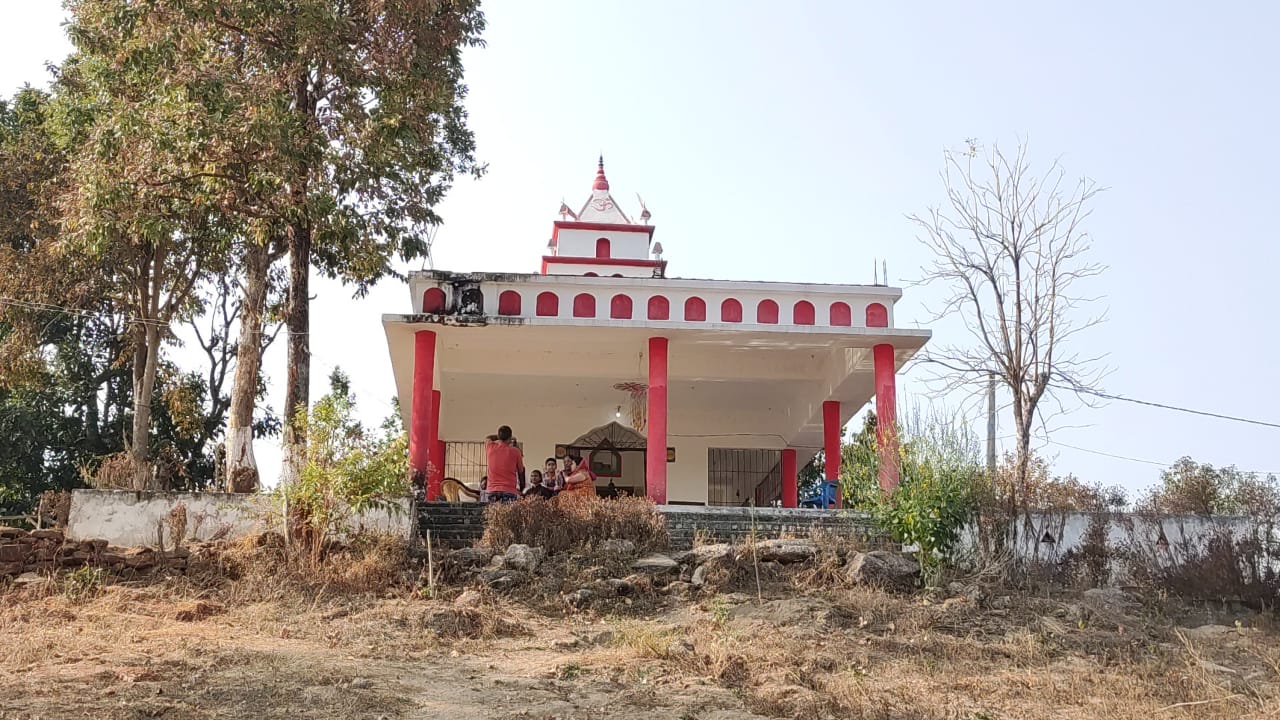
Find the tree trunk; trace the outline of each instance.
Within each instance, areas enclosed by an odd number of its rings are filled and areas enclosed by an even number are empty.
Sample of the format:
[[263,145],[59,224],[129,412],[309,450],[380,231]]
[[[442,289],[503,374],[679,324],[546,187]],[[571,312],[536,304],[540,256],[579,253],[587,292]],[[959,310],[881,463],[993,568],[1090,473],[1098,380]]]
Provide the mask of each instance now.
[[287,233],[290,268],[290,277],[285,320],[288,335],[287,354],[287,378],[281,483],[286,486],[297,481],[305,461],[306,443],[305,430],[300,422],[299,413],[305,413],[309,406],[309,292],[308,288],[311,235],[309,226],[302,223],[290,224]]
[[229,408],[225,446],[227,490],[237,493],[254,493],[261,485],[253,449],[253,416],[257,394],[262,358],[264,317],[270,261],[268,247],[250,244],[245,253],[245,287],[242,300],[239,337],[236,349],[236,366]]
[[141,371],[134,367],[134,410],[131,441],[129,451],[130,459],[133,469],[135,490],[157,490],[155,476],[150,462],[148,449],[151,418],[151,405],[157,370],[160,339],[159,329],[154,321],[146,324],[143,333],[143,346],[135,355],[135,363],[140,358],[143,363]]

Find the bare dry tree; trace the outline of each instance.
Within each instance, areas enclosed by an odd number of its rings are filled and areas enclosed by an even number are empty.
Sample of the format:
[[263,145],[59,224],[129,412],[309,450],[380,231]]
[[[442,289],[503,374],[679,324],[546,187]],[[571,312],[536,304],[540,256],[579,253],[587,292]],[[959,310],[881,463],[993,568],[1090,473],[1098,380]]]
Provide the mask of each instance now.
[[1086,307],[1097,300],[1078,294],[1078,282],[1100,274],[1105,267],[1086,258],[1092,240],[1082,226],[1091,213],[1090,202],[1101,189],[1090,179],[1069,180],[1057,160],[1043,176],[1031,173],[1024,144],[1009,158],[996,147],[984,153],[970,140],[967,152],[946,154],[942,177],[948,196],[944,207],[931,209],[927,216],[910,216],[921,232],[920,239],[936,256],[924,270],[923,282],[947,284],[950,292],[933,317],[959,316],[975,343],[927,348],[921,362],[937,365],[944,390],[986,385],[992,376],[1011,393],[1016,442],[1016,470],[1011,487],[1002,488],[1010,512],[1025,503],[1033,431],[1044,410],[1041,403],[1056,391],[1072,393],[1097,389],[1102,373],[1098,357],[1082,356],[1071,348],[1075,335],[1103,321],[1103,314],[1089,315]]

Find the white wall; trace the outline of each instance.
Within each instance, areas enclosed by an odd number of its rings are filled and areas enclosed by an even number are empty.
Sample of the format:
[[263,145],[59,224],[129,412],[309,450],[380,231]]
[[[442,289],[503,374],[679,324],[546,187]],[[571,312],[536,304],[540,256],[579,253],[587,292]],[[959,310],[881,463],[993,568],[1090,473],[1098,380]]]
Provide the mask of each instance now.
[[[166,546],[172,543],[167,524],[170,512],[179,505],[185,506],[187,515],[186,536],[188,540],[207,540],[217,535],[234,538],[268,530],[280,530],[279,505],[273,496],[257,494],[149,492],[107,490],[75,490],[72,495],[66,534],[70,540],[104,539],[113,544],[124,546],[156,546],[161,532]],[[352,530],[386,533],[409,539],[413,532],[412,502],[407,498],[395,501],[392,510],[374,509],[360,514],[351,521]]]
[[650,236],[647,231],[609,231],[561,228],[557,233],[557,244],[556,255],[564,257],[596,257],[596,240],[603,237],[610,241],[610,257],[622,259],[648,259]]

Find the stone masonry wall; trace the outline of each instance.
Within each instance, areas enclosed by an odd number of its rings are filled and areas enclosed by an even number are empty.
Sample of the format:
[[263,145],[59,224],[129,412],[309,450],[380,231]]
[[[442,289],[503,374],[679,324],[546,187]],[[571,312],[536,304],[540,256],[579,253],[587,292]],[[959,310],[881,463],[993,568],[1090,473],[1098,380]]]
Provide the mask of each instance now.
[[61,569],[72,569],[85,566],[98,567],[118,573],[133,571],[143,572],[162,564],[178,570],[185,570],[190,552],[186,547],[179,547],[162,552],[149,548],[125,548],[109,545],[106,539],[67,540],[61,529],[40,529],[29,531],[20,528],[0,527],[0,578],[31,573],[45,575]]

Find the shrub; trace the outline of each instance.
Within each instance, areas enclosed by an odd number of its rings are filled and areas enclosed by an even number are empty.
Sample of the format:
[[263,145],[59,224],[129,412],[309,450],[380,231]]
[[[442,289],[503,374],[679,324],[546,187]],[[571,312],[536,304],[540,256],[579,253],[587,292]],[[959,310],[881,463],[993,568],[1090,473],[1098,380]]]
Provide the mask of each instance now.
[[490,505],[486,511],[486,528],[480,543],[500,549],[514,543],[541,547],[549,553],[589,549],[607,539],[625,539],[634,542],[639,549],[662,549],[670,543],[665,520],[648,498],[624,498],[610,499],[572,494],[563,494],[552,499],[528,498],[515,502]]
[[953,550],[966,523],[974,516],[975,490],[984,478],[975,438],[964,423],[932,416],[925,419],[917,410],[899,429],[899,486],[892,495],[885,495],[879,487],[879,457],[876,447],[876,418],[871,414],[853,443],[845,447],[842,472],[842,484],[852,506],[869,512],[874,522],[899,542],[917,546],[917,556],[923,568],[932,569]]
[[281,489],[281,496],[285,505],[291,540],[303,546],[317,559],[332,536],[348,533],[353,515],[371,508],[380,508],[392,513],[397,507],[393,501],[409,496],[410,486],[407,471],[407,442],[403,431],[393,422],[385,423],[380,434],[370,434],[353,418],[354,404],[344,377],[335,371],[332,391],[315,404],[310,413],[299,412],[307,436],[306,459],[297,482]]

